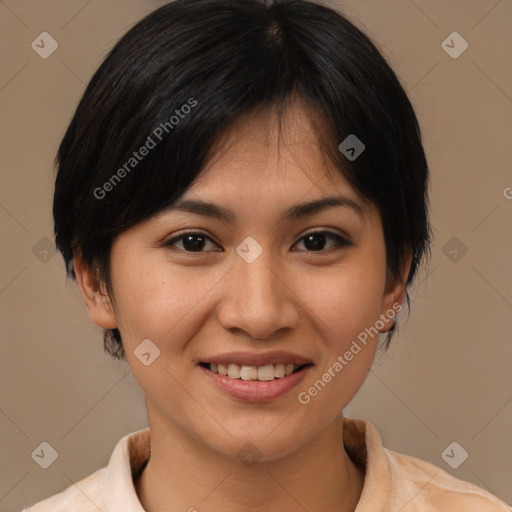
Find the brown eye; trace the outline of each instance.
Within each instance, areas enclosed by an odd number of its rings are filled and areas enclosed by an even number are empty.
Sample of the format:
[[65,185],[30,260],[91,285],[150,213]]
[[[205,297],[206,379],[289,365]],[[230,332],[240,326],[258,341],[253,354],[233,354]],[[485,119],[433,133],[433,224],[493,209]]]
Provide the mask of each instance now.
[[202,250],[207,246],[209,242],[216,245],[209,237],[202,233],[198,232],[191,232],[187,233],[184,233],[168,241],[163,245],[168,246],[177,246],[177,243],[181,243],[181,247],[177,247],[187,252],[209,252]]
[[351,245],[347,240],[338,234],[326,231],[316,231],[307,234],[300,239],[299,244],[302,240],[307,251],[312,252],[320,252],[326,250],[325,247],[328,239],[334,240],[336,242],[335,245],[330,247],[330,248],[338,246],[342,247]]

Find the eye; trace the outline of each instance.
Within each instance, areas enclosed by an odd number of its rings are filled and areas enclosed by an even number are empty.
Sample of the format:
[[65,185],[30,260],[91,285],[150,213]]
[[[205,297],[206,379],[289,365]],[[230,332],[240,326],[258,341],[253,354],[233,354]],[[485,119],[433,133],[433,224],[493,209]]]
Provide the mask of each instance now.
[[[214,246],[218,247],[216,243],[209,237],[205,234],[200,232],[187,232],[179,235],[164,243],[166,247],[171,246],[176,247],[187,252],[194,252],[198,253],[205,252],[209,252],[208,250],[204,251],[205,247],[210,243]],[[330,239],[335,242],[334,246],[344,247],[352,244],[343,237],[335,233],[327,231],[313,231],[303,236],[295,245],[303,242],[307,252],[320,252],[324,251],[327,240]]]
[[214,245],[216,245],[208,236],[200,232],[187,232],[180,235],[164,243],[165,246],[176,246],[177,243],[181,243],[181,247],[178,247],[188,252],[203,252],[204,247],[210,242]]
[[344,237],[335,233],[327,231],[313,231],[303,236],[297,243],[302,243],[303,241],[305,247],[308,252],[322,252],[325,248],[326,240],[330,238],[336,242],[334,247],[338,246],[343,247],[351,245]]

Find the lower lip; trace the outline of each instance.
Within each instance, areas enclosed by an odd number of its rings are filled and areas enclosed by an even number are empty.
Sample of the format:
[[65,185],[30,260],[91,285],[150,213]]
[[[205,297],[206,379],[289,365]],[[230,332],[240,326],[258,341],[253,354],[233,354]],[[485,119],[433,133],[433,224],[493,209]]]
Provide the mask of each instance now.
[[297,372],[284,377],[268,381],[249,380],[235,379],[215,373],[208,369],[199,365],[200,370],[219,387],[218,388],[233,397],[248,402],[262,402],[272,400],[282,396],[289,392],[301,382],[312,365],[307,366]]

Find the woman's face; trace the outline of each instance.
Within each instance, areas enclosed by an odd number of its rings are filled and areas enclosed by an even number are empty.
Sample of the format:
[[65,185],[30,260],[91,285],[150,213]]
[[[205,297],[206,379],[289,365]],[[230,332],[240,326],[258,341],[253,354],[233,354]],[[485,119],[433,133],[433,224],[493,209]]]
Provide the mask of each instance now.
[[[378,339],[373,326],[384,332],[392,326],[392,317],[404,294],[400,284],[386,286],[386,263],[385,246],[380,216],[374,205],[364,203],[339,172],[332,170],[330,179],[305,113],[299,108],[291,111],[289,130],[282,134],[278,155],[276,124],[264,113],[243,119],[231,130],[225,148],[181,199],[189,206],[166,211],[122,233],[113,244],[110,263],[115,308],[107,313],[98,306],[89,307],[93,321],[106,328],[119,327],[129,366],[146,396],[150,427],[180,432],[232,459],[247,442],[256,446],[265,461],[286,455],[315,438],[337,418],[364,381],[374,357]],[[204,367],[210,363],[239,365],[246,379],[259,375],[262,380],[233,379],[239,368],[233,365],[225,377]],[[278,378],[289,363],[309,365],[293,375]],[[327,197],[339,200],[339,204],[304,207]]]

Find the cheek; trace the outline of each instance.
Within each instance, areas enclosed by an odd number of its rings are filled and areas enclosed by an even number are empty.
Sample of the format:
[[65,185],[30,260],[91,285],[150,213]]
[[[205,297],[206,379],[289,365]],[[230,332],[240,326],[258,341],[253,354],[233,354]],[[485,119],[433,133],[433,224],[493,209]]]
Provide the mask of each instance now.
[[366,328],[374,324],[381,312],[385,282],[385,267],[373,258],[365,258],[363,254],[341,265],[336,269],[329,269],[322,275],[315,275],[314,283],[310,280],[302,285],[302,296],[309,309],[314,313],[313,318],[318,319],[317,329],[324,334],[324,339],[329,341],[330,349],[342,350],[347,342],[353,339]]
[[208,292],[219,280],[217,273],[181,271],[167,261],[147,258],[124,258],[117,261],[117,267],[112,269],[112,282],[116,297],[116,313],[125,348],[133,351],[144,339],[150,339],[163,352],[173,352],[182,348],[197,329],[201,320],[198,316],[206,314]]
[[317,322],[314,335],[319,337],[318,364],[313,375],[299,391],[298,400],[305,408],[305,413],[319,428],[332,421],[350,402],[365,380],[374,360],[379,338],[377,332],[370,329],[380,315],[379,286],[363,285],[362,280],[354,275],[354,279],[349,278],[329,281],[324,287],[329,293],[318,293],[309,299],[315,306]]
[[159,275],[143,265],[137,265],[137,270],[131,272],[128,265],[124,268],[118,268],[118,278],[113,277],[113,286],[116,293],[116,314],[124,342],[132,347],[144,339],[148,338],[159,344],[157,340],[161,337],[162,331],[172,329],[178,315],[181,303],[177,298],[177,294],[170,291],[178,287],[178,283],[167,283],[165,276]]
[[112,283],[116,296],[116,313],[128,364],[134,377],[145,394],[163,410],[172,402],[176,413],[185,414],[187,407],[182,388],[178,383],[185,381],[190,368],[185,364],[187,343],[194,335],[201,323],[197,313],[201,311],[200,303],[206,292],[217,280],[205,273],[196,275],[192,280],[190,274],[178,271],[167,261],[145,258],[124,258],[116,261],[117,265],[112,267]]
[[316,275],[314,282],[309,280],[310,287],[302,290],[305,303],[313,314],[309,316],[316,322],[314,329],[319,339],[318,343],[320,360],[314,376],[301,391],[305,393],[299,401],[315,412],[311,417],[316,417],[318,422],[331,421],[351,400],[365,380],[374,359],[379,337],[373,328],[381,312],[383,293],[385,282],[385,265],[377,257],[378,249],[367,253],[359,253],[357,258],[346,261],[335,270],[331,268],[322,275]]

